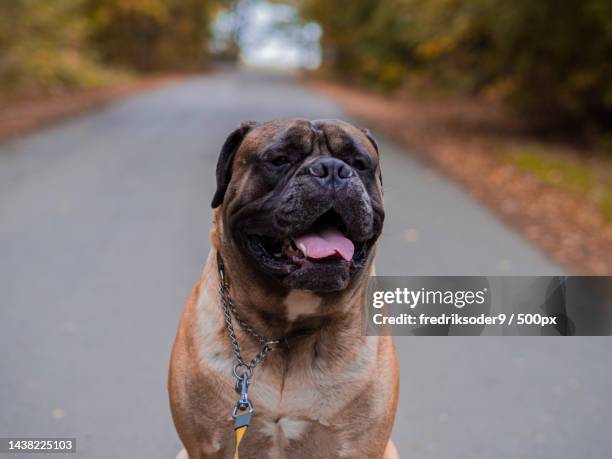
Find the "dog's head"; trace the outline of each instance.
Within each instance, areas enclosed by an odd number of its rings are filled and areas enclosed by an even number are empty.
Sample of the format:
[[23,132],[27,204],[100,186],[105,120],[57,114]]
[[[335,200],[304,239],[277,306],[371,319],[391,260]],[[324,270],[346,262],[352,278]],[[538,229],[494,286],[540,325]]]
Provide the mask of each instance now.
[[346,289],[356,276],[369,268],[372,260],[374,244],[381,233],[384,218],[381,176],[377,144],[368,133],[340,120],[309,120],[293,119],[260,123],[244,123],[229,135],[223,146],[217,165],[217,189],[211,205],[216,211],[218,247],[224,257],[229,257],[243,269],[249,269],[248,277],[264,278],[288,289],[303,289],[318,292],[331,292]]

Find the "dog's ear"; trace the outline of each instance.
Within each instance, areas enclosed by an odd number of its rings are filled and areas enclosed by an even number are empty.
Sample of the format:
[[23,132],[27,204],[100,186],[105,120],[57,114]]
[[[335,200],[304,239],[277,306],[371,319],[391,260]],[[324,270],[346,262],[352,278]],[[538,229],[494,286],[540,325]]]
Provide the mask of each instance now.
[[[360,129],[365,135],[374,147],[377,153],[379,153],[379,150],[378,145],[376,141],[370,131],[366,128],[360,128]],[[380,182],[382,186],[383,181],[382,178],[382,173],[380,173],[379,176]]]
[[217,188],[211,204],[212,208],[216,208],[222,204],[228,186],[231,179],[232,171],[232,166],[235,154],[247,133],[256,125],[256,122],[242,122],[239,127],[229,134],[222,147],[218,160],[216,168],[216,176]]
[[374,147],[377,153],[379,152],[378,145],[376,141],[369,130],[366,128],[360,128],[360,129],[365,135]]

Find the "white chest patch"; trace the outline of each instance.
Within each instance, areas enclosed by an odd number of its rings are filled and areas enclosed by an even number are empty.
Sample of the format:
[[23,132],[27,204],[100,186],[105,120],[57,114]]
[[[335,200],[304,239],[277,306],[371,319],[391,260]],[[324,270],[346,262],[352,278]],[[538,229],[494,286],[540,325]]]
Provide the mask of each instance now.
[[313,314],[317,312],[321,303],[322,298],[306,290],[297,290],[292,290],[283,302],[286,307],[288,321],[293,321],[300,316]]
[[276,422],[265,422],[264,426],[262,427],[261,432],[271,437],[280,437],[289,440],[296,440],[302,437],[310,423],[304,420],[293,419],[283,416]]

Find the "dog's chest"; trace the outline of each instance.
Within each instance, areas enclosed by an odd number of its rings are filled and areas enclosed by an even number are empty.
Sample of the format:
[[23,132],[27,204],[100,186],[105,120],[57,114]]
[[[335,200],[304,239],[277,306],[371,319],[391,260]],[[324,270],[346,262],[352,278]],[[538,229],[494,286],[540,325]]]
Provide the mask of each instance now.
[[[353,369],[337,374],[331,374],[311,368],[307,370],[291,374],[283,381],[272,380],[261,374],[259,381],[255,378],[251,391],[256,411],[253,420],[254,442],[266,446],[262,448],[268,455],[259,457],[282,458],[293,457],[290,452],[300,451],[302,457],[341,457],[339,450],[347,450],[350,443],[346,441],[348,428],[344,423],[351,423],[350,430],[359,429],[358,423],[350,421],[354,413],[352,400],[367,382],[361,373]],[[321,456],[321,451],[329,450],[325,456]],[[365,413],[357,413],[361,419]],[[308,452],[312,449],[312,455]]]
[[[248,433],[249,437],[245,438],[245,449],[255,450],[259,453],[253,456],[258,458],[281,459],[297,457],[338,457],[335,451],[342,442],[335,430],[330,426],[323,423],[315,417],[317,413],[312,413],[303,406],[300,413],[287,412],[283,409],[284,415],[276,411],[259,410],[253,419],[252,428]],[[327,450],[330,450],[322,456],[320,455]]]
[[[281,459],[299,457],[324,457],[328,458],[359,457],[355,444],[355,436],[362,438],[369,435],[378,435],[374,428],[381,413],[371,404],[364,402],[364,394],[368,394],[367,385],[361,384],[358,379],[348,380],[348,375],[328,375],[312,369],[298,378],[294,375],[282,381],[265,371],[265,367],[255,374],[249,395],[255,407],[251,423],[240,446],[240,459]],[[207,439],[207,443],[216,444],[220,453],[232,447],[235,441],[230,419],[226,416],[224,421],[220,420],[207,428],[207,432],[216,439]],[[207,414],[228,412],[237,395],[230,391],[222,403],[219,399],[206,407]],[[355,404],[355,397],[360,399],[360,406]]]

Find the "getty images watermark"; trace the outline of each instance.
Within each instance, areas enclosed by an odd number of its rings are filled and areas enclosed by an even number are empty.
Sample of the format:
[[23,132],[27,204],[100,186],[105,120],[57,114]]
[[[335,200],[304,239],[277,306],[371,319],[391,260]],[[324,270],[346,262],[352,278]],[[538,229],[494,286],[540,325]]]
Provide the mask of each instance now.
[[364,333],[370,335],[405,335],[476,336],[480,335],[499,336],[545,336],[608,335],[612,334],[612,277],[585,277],[581,276],[565,277],[509,277],[454,276],[442,277],[392,277],[379,276],[371,278],[367,301],[364,307]]

